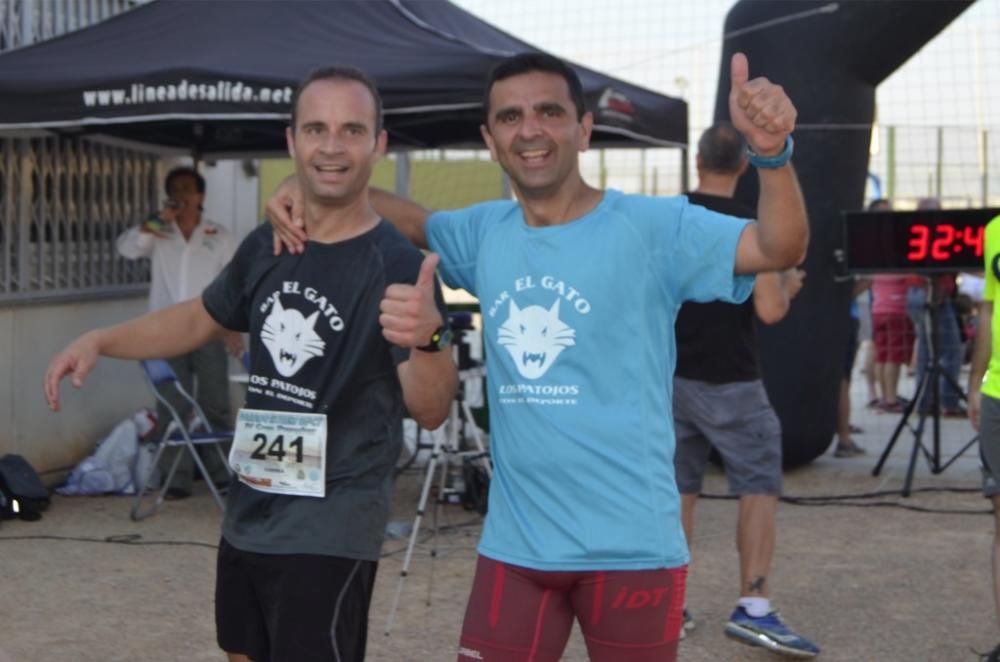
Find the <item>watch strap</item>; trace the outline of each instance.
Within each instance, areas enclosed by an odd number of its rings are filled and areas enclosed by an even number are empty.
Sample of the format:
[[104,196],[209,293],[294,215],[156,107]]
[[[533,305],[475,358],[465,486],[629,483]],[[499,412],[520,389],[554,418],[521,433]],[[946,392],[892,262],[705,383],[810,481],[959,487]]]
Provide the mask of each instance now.
[[771,156],[764,156],[756,154],[748,144],[746,150],[746,154],[750,164],[759,169],[774,169],[782,167],[788,163],[794,151],[794,141],[790,133],[786,138],[784,149],[781,153]]
[[450,346],[452,338],[452,332],[449,326],[446,324],[437,328],[433,333],[428,344],[422,346],[416,347],[417,350],[425,352],[438,352]]

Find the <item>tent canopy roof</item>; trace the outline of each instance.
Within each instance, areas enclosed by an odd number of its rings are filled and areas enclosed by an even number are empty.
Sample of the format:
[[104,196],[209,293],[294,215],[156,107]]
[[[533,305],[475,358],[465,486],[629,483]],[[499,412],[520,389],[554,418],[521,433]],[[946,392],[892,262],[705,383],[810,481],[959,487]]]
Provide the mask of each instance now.
[[[535,48],[499,30],[445,0],[259,0],[251,2],[155,0],[86,29],[0,55],[0,131],[44,129],[68,133],[96,133],[158,147],[179,149],[205,155],[282,152],[291,94],[300,80],[317,67],[333,64],[358,67],[374,78],[383,96],[386,124],[393,147],[481,146],[479,130],[483,84],[490,69],[503,57]],[[683,146],[687,141],[686,103],[574,65],[583,82],[588,109],[595,113],[595,144]]]

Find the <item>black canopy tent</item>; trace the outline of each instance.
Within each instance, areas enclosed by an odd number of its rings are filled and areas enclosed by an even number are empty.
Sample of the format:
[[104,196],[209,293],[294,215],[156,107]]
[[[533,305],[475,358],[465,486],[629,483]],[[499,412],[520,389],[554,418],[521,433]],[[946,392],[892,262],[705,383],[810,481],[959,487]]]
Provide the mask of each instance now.
[[[384,98],[386,124],[392,147],[480,146],[481,101],[484,78],[493,65],[508,54],[539,50],[495,28],[445,0],[258,0],[253,2],[156,0],[87,29],[0,55],[0,132],[42,129],[65,134],[96,134],[213,157],[282,152],[291,91],[308,72],[325,64],[339,64],[360,67],[375,79]],[[581,67],[575,67],[583,80],[588,107],[596,114],[595,145],[684,147],[687,142],[687,104]]]

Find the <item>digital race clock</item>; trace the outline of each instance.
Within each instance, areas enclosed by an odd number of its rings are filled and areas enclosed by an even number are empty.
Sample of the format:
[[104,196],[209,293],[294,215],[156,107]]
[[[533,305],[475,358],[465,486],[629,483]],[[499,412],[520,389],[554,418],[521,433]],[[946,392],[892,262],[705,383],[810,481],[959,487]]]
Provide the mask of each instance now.
[[947,210],[845,212],[843,225],[846,268],[852,272],[898,272],[915,273],[983,270],[985,225],[1000,214],[1000,208]]

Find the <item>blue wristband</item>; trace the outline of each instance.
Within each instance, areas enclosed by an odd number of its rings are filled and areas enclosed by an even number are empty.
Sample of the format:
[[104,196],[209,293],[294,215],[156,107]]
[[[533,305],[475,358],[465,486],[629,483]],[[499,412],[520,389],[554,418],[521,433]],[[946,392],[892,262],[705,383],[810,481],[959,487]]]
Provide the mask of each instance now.
[[794,151],[794,141],[791,135],[787,135],[784,148],[782,152],[773,156],[762,156],[755,153],[748,144],[746,151],[747,157],[750,164],[759,169],[774,169],[782,167],[788,163]]

